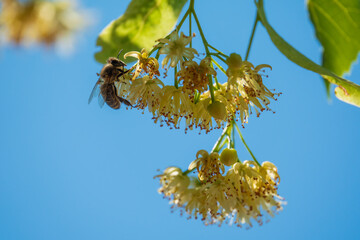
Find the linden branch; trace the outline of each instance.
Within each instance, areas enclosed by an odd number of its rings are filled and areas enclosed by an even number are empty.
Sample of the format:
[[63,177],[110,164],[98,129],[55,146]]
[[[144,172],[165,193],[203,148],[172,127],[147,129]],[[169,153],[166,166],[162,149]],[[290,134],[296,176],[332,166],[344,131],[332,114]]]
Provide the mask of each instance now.
[[[210,56],[210,53],[207,40],[206,39],[202,29],[196,13],[194,7],[194,1],[196,0],[191,0],[190,3],[189,9],[191,9],[191,12],[194,17],[196,23],[201,37],[203,42],[206,53],[206,56]],[[212,102],[214,103],[215,101],[214,88],[211,74],[209,77],[208,75],[208,82],[211,98]]]
[[257,13],[256,15],[252,31],[248,46],[246,53],[245,60],[245,61],[248,60],[249,55],[252,44],[253,39],[255,34],[255,29],[256,31],[257,24],[259,20],[259,17]]
[[235,126],[240,137],[243,143],[250,154],[255,162],[260,166],[262,165],[257,161],[257,160],[252,152],[246,143],[240,130],[238,126],[235,122],[236,121],[233,121],[233,125]]

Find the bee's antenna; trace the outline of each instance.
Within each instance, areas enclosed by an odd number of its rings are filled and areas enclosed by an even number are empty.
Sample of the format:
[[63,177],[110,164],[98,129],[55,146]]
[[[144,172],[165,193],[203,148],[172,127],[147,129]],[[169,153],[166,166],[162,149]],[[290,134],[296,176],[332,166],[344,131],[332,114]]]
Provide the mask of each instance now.
[[117,57],[119,60],[119,57],[123,49],[121,49],[118,54]]

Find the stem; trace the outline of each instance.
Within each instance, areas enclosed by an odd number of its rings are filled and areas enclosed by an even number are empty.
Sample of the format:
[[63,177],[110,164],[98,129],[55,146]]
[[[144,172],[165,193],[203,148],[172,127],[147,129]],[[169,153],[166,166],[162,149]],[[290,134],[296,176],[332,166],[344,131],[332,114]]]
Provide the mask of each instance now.
[[212,45],[208,44],[208,47],[212,48],[214,50],[219,54],[226,58],[228,58],[228,56],[220,51],[214,47]]
[[[229,132],[231,132],[233,127],[233,125],[232,124],[228,124],[226,128],[223,131],[221,135],[215,144],[211,152],[219,152],[219,151],[224,145],[225,144],[224,137],[230,137]],[[189,169],[183,172],[184,175],[186,175],[191,172],[195,170],[195,168],[191,169]]]
[[220,65],[212,58],[212,62],[226,75],[226,72],[222,66]]
[[[232,135],[231,148],[235,148],[235,131],[233,126],[232,131]],[[234,120],[233,123],[234,125]]]
[[211,56],[215,56],[216,57],[225,63],[226,63],[226,60],[223,58],[217,53],[210,53]]
[[196,10],[192,9],[192,13],[196,22],[198,28],[205,48],[206,54],[207,55],[209,55],[210,51],[209,50],[207,41],[205,37],[199,21],[195,11]]
[[245,58],[245,62],[248,59],[250,51],[252,44],[252,43],[254,36],[257,25],[257,24],[259,20],[258,14],[256,13],[255,21],[253,27],[251,35],[248,46]]
[[189,169],[183,172],[183,175],[186,175],[196,169],[195,168],[191,169],[189,171]]
[[[192,14],[190,11],[189,18],[189,37],[193,36],[192,35]],[[190,41],[190,48],[192,48],[192,41]]]
[[228,131],[231,131],[232,127],[231,123],[230,125],[229,123],[226,128],[223,131],[221,135],[215,144],[211,152],[218,152],[220,150],[219,147],[221,144],[225,136],[228,136]]
[[227,144],[228,142],[227,148],[230,148],[228,149],[232,148],[232,141],[230,136],[228,134],[227,139]]
[[191,8],[189,6],[189,8],[186,12],[176,28],[176,31],[179,31],[182,25],[186,19],[187,17],[191,12]]
[[[158,51],[155,57],[158,61],[159,57],[160,56],[159,51]],[[150,57],[150,54],[149,55]]]
[[223,140],[223,141],[218,147],[219,150],[217,151],[219,151],[223,148],[225,144],[229,142],[229,139],[227,138]]
[[[220,89],[220,85],[218,81],[216,74],[214,77],[215,83],[217,87],[217,89]],[[214,64],[215,63],[211,62],[211,66],[214,70]],[[213,60],[212,57],[211,60]]]
[[243,143],[252,157],[255,162],[261,167],[261,165],[257,160],[249,148],[245,141],[241,132],[239,128],[235,122],[234,120],[233,122],[233,126],[234,124],[240,137]]
[[[158,45],[154,47],[150,50],[149,55],[149,56],[158,49],[161,47]],[[158,53],[157,53],[155,58],[158,59],[159,55]]]
[[190,9],[194,9],[194,0],[190,0],[189,10]]
[[177,90],[178,88],[178,82],[176,77],[177,71],[177,66],[175,66],[174,75],[174,85]]
[[[208,47],[208,43],[205,37],[199,21],[193,6],[194,4],[194,0],[191,0],[190,7],[191,7],[191,11],[193,15],[199,31],[201,37],[203,42],[206,53],[206,56],[210,56],[210,52]],[[212,76],[208,76],[208,83],[210,91],[211,99],[213,103],[215,102],[214,89],[212,78]]]
[[199,94],[198,90],[196,90],[194,96],[194,104],[197,104],[199,102],[200,96],[200,92]]

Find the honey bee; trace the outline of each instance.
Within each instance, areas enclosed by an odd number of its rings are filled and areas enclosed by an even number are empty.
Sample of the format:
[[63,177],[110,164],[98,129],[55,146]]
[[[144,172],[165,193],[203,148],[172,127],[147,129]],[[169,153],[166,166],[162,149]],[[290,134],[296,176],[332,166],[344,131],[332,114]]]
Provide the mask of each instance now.
[[119,55],[120,55],[121,51],[120,51],[117,57],[111,57],[107,60],[107,64],[103,67],[100,73],[100,77],[96,83],[90,95],[88,102],[90,104],[94,96],[98,96],[98,101],[101,108],[104,104],[106,102],[108,106],[114,109],[119,109],[122,103],[128,106],[132,106],[130,102],[122,97],[118,96],[116,87],[114,82],[118,82],[120,77],[130,71],[125,69],[126,64],[122,61],[118,59]]

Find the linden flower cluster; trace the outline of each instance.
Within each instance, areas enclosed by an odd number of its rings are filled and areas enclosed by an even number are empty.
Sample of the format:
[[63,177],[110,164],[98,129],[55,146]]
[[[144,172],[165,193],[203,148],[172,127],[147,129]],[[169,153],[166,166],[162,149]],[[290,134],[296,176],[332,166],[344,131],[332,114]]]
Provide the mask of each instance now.
[[[184,172],[179,168],[175,167],[169,167],[161,174],[156,176],[160,181],[161,186],[158,191],[166,198],[169,199],[173,209],[180,209],[181,214],[186,213],[189,218],[200,218],[206,225],[217,224],[220,226],[224,221],[230,224],[235,224],[240,227],[244,226],[248,227],[252,227],[254,221],[261,225],[268,214],[273,217],[275,213],[282,210],[283,200],[277,193],[278,185],[280,181],[276,166],[269,162],[264,162],[260,165],[252,161],[247,161],[241,162],[238,160],[236,150],[226,148],[220,155],[215,152],[209,153],[204,150],[198,151],[196,158],[189,166],[188,170]],[[197,177],[187,175],[195,170],[198,174]],[[226,173],[224,165],[231,166]]]
[[[127,74],[120,76],[119,81],[128,86],[119,91],[120,96],[127,99],[137,108],[142,110],[146,108],[152,113],[154,122],[160,122],[162,127],[164,124],[176,129],[180,128],[181,121],[185,126],[185,132],[197,128],[208,132],[213,129],[224,127],[230,121],[240,119],[242,123],[246,123],[253,107],[257,114],[264,110],[269,110],[270,99],[274,99],[277,94],[273,93],[263,84],[261,70],[266,67],[272,68],[268,65],[261,65],[254,67],[249,61],[243,61],[238,54],[232,54],[225,60],[228,67],[226,71],[227,82],[223,83],[210,84],[217,74],[212,65],[212,56],[207,56],[197,62],[193,59],[198,53],[196,49],[187,46],[194,36],[187,36],[175,30],[167,37],[159,40],[152,52],[158,50],[157,58],[152,57],[144,48],[141,52],[132,51],[125,54],[124,58],[132,57],[138,60]],[[165,70],[164,78],[167,77],[168,68],[175,68],[174,85],[167,85],[157,77],[160,77],[158,56],[162,54],[166,55],[162,61],[162,66]],[[124,76],[128,74],[132,77]]]
[[2,9],[0,15],[0,29],[7,38],[7,40],[14,42],[14,44],[39,42],[49,45],[61,39],[65,39],[67,37],[73,32],[83,27],[85,15],[75,11],[70,3],[71,2],[52,2],[37,0],[22,1],[14,0],[2,0]]
[[[123,58],[133,57],[138,59],[137,63],[132,67],[133,71],[131,80],[127,82],[120,78],[120,82],[130,85],[128,92],[120,92],[121,96],[127,98],[136,108],[144,110],[146,107],[153,114],[153,118],[155,122],[161,121],[161,127],[164,123],[172,128],[179,128],[181,119],[185,119],[186,131],[195,127],[209,131],[212,129],[212,121],[211,116],[206,109],[206,105],[202,103],[197,104],[195,94],[199,99],[199,94],[208,88],[207,84],[209,75],[216,75],[215,70],[209,66],[211,62],[210,58],[205,58],[198,64],[192,60],[197,52],[195,49],[186,47],[190,42],[192,38],[187,36],[182,33],[179,35],[175,29],[167,38],[158,40],[159,54],[167,54],[162,62],[163,68],[172,67],[181,66],[175,77],[179,79],[178,84],[174,85],[166,85],[158,78],[159,74],[159,64],[156,58],[150,57],[148,52],[144,49],[140,52],[131,51],[125,54]],[[222,125],[218,121],[218,128]]]
[[[242,59],[240,55],[233,53],[228,56],[209,44],[204,35],[194,8],[194,0],[190,0],[189,8],[176,29],[164,38],[157,40],[157,44],[149,51],[143,48],[140,52],[131,51],[124,54],[124,59],[133,58],[137,59],[136,63],[128,69],[124,69],[125,63],[120,66],[109,66],[109,61],[107,67],[113,68],[117,96],[123,101],[128,101],[132,107],[143,111],[148,110],[152,115],[154,122],[177,129],[182,125],[186,132],[197,128],[207,133],[214,129],[225,128],[210,153],[204,150],[197,151],[195,160],[191,162],[187,170],[183,171],[177,167],[168,167],[163,173],[156,176],[160,181],[159,191],[165,198],[169,199],[173,209],[180,209],[181,214],[186,214],[190,218],[200,218],[206,225],[227,223],[239,226],[252,227],[254,222],[261,224],[267,219],[282,210],[283,200],[277,193],[280,178],[275,165],[269,162],[258,163],[245,141],[238,126],[237,120],[243,125],[248,122],[249,117],[254,111],[258,117],[263,110],[271,110],[269,106],[271,100],[275,100],[281,94],[267,88],[263,80],[265,67],[271,69],[270,65],[263,64],[255,66],[246,59]],[[192,48],[192,42],[195,35],[190,33],[188,37],[179,30],[186,19],[189,18],[189,28],[191,33],[191,17],[194,17],[206,53],[201,56],[196,49]],[[244,145],[252,157],[254,161],[240,161],[235,148],[235,131],[237,131]],[[173,71],[174,75],[171,83],[164,82]],[[251,37],[247,51],[248,55],[253,37]],[[221,71],[224,75],[220,77],[217,70]],[[222,61],[224,68],[216,60]],[[226,79],[219,82],[222,78]]]

